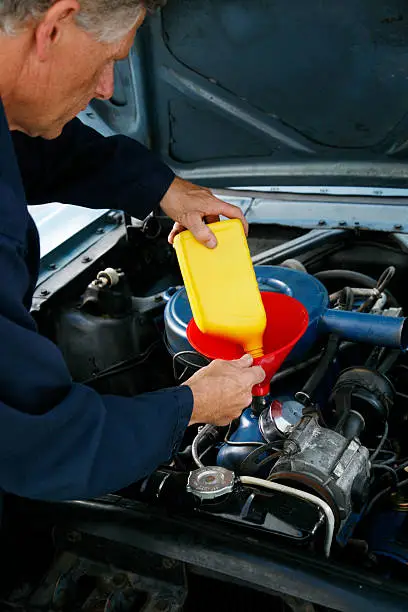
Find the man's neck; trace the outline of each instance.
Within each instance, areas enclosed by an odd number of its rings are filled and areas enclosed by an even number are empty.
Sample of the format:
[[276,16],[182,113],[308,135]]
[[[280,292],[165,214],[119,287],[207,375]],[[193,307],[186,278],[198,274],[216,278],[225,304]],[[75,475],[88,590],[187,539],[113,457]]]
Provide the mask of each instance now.
[[0,97],[2,101],[10,130],[15,129],[11,111],[13,104],[13,94],[19,82],[23,69],[27,46],[29,45],[29,38],[25,32],[15,36],[9,36],[4,34],[0,34]]

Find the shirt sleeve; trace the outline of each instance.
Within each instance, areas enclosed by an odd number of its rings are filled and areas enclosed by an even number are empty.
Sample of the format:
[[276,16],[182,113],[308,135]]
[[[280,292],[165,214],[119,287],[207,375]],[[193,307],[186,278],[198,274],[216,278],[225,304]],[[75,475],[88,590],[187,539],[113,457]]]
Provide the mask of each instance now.
[[3,276],[0,285],[0,334],[2,345],[0,353],[0,489],[25,497],[48,500],[86,499],[121,489],[151,473],[160,464],[169,460],[178,447],[190,419],[193,406],[192,392],[187,386],[159,391],[130,398],[100,395],[84,385],[73,383],[59,349],[46,338],[37,333],[35,322],[23,305],[22,301],[30,280],[24,260],[24,244],[0,230],[0,268]]
[[82,123],[79,119],[74,119],[66,125],[60,137],[53,140],[45,140],[41,138],[31,138],[19,132],[12,132],[13,141],[25,189],[28,204],[32,205],[53,202],[69,203],[97,209],[108,208],[123,210],[136,218],[143,219],[157,207],[170,186],[175,176],[172,170],[147,148],[133,139],[123,136],[105,137]]

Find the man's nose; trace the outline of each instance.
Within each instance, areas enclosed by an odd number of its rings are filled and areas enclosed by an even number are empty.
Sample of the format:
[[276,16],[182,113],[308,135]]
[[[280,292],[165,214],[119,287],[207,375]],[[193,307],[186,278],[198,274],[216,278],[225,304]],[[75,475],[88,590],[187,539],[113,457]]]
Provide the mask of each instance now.
[[104,100],[109,100],[113,96],[114,90],[114,67],[113,63],[105,67],[101,75],[96,89],[95,96],[96,98]]

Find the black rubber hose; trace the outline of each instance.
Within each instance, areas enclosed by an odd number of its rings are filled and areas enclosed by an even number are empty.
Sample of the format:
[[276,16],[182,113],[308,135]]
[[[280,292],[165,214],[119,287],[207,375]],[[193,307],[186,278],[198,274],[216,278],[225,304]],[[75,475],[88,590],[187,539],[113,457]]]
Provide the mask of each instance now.
[[[317,272],[314,276],[323,283],[330,280],[337,280],[346,281],[349,286],[362,287],[372,289],[376,287],[378,281],[364,274],[350,270],[335,269],[333,270],[328,270]],[[392,294],[388,290],[384,290],[392,307],[399,307],[399,304]]]
[[326,348],[316,368],[299,393],[294,397],[303,403],[311,401],[314,393],[322,381],[327,372],[329,367],[337,353],[340,343],[340,337],[336,334],[331,334],[329,337]]
[[353,290],[349,287],[344,287],[344,289],[340,292],[339,303],[339,307],[343,310],[349,311],[352,310],[354,303],[354,297]]
[[396,271],[394,266],[390,266],[383,272],[377,282],[375,294],[367,298],[362,305],[358,309],[359,312],[370,312],[378,298],[380,294],[382,294],[392,279]]
[[401,354],[401,351],[398,349],[394,349],[396,350],[391,350],[377,369],[379,373],[383,374],[387,374],[390,369],[395,365]]

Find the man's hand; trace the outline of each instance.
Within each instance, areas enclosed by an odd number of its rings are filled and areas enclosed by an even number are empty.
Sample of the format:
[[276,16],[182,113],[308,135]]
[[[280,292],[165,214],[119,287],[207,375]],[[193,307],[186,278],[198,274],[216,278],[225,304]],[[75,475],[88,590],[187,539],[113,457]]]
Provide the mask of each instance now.
[[230,361],[215,360],[211,364],[195,373],[192,377],[183,384],[189,386],[193,392],[194,404],[190,425],[197,423],[207,423],[220,426],[228,425],[231,421],[240,416],[243,410],[251,404],[252,400],[251,390],[254,385],[263,381],[265,377],[265,371],[259,366],[252,366],[253,360],[250,355],[244,355],[241,359]]
[[169,236],[169,241],[172,245],[175,235],[186,229],[190,230],[199,242],[210,248],[216,247],[217,243],[216,238],[206,224],[219,221],[219,215],[231,218],[241,219],[246,235],[248,231],[248,225],[240,208],[227,203],[215,197],[209,189],[195,185],[180,178],[176,177],[161,202],[161,209],[176,222]]

